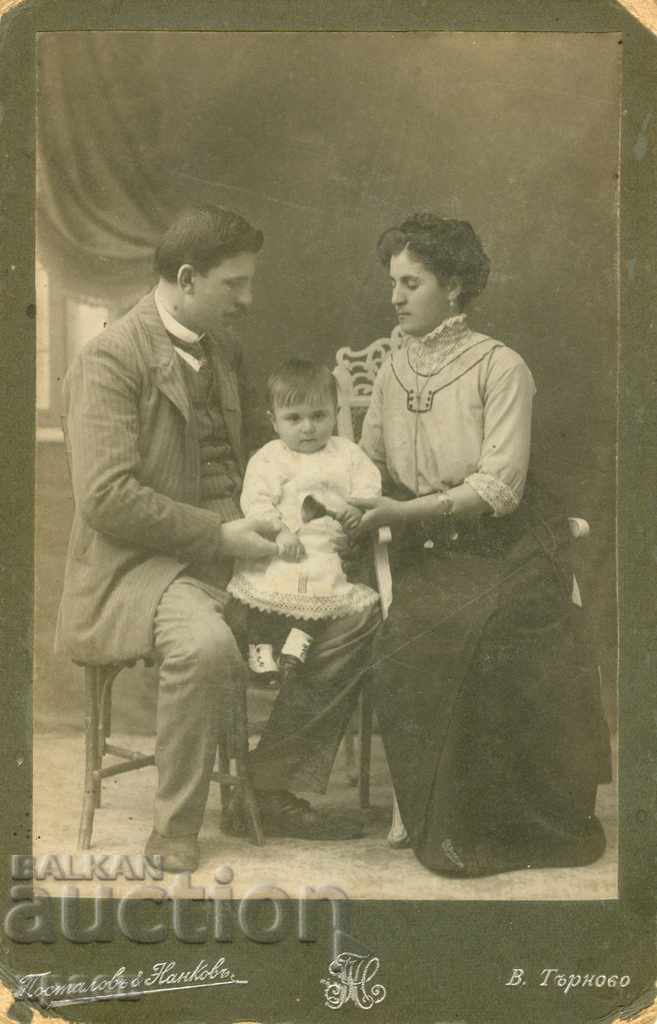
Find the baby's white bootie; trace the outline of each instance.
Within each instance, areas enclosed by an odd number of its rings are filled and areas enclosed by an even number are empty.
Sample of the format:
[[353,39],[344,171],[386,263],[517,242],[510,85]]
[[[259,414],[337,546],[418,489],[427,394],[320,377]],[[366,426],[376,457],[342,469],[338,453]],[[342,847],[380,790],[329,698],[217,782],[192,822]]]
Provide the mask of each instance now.
[[254,675],[258,677],[258,683],[276,685],[278,672],[278,667],[273,652],[273,648],[271,644],[262,644],[250,643],[248,653],[248,664],[249,668]]

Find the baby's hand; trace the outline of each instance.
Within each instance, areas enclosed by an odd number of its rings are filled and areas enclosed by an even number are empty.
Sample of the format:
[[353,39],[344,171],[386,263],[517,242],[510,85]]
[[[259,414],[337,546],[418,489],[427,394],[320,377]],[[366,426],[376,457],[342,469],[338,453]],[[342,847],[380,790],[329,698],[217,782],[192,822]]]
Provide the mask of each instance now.
[[340,524],[346,532],[351,532],[357,528],[363,515],[361,510],[351,505],[347,504],[345,506],[336,517]]
[[302,560],[306,554],[305,548],[296,534],[285,527],[277,534],[276,541],[279,556],[283,559],[292,562]]

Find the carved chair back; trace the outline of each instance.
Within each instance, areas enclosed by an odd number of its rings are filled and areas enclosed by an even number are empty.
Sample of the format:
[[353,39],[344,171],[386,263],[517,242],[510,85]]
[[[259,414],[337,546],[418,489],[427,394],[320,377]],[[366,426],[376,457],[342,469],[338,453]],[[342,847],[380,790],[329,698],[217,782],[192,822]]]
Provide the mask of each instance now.
[[395,327],[390,338],[378,338],[363,349],[340,348],[336,354],[336,366],[334,372],[338,386],[339,398],[339,406],[337,424],[338,434],[356,442],[359,438],[363,419],[369,404],[375,378],[385,358],[391,350],[401,345],[401,334],[399,327]]

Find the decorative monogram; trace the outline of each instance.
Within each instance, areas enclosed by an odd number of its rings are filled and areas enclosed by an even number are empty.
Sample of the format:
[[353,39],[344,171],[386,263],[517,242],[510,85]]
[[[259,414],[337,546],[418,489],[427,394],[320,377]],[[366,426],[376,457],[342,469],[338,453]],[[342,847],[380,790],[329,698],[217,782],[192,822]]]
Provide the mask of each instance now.
[[370,1009],[386,997],[386,989],[381,983],[371,984],[380,967],[379,957],[348,952],[343,952],[330,963],[329,968],[330,979],[321,979],[324,989],[325,1005],[331,1009],[339,1009],[347,1003],[351,1003],[361,1009]]

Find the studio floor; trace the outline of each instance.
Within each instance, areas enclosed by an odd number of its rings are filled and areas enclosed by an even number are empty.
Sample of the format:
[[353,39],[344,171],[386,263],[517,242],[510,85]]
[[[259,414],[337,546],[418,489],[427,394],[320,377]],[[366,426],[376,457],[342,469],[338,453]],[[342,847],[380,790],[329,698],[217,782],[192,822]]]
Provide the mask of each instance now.
[[[223,835],[220,829],[220,799],[218,787],[213,785],[201,837],[201,864],[190,880],[196,889],[210,891],[221,868],[231,868],[233,897],[240,899],[262,885],[276,886],[295,899],[308,887],[337,886],[351,899],[467,900],[589,900],[614,899],[617,895],[617,803],[614,783],[599,789],[598,812],[607,836],[607,851],[597,863],[584,868],[519,871],[476,880],[451,880],[435,876],[417,862],[411,849],[392,849],[386,842],[391,810],[391,787],[380,739],[374,737],[371,808],[359,811],[357,790],[348,781],[341,750],[327,794],[313,802],[327,810],[363,817],[365,837],[347,842],[314,842],[272,838],[259,848],[247,841]],[[37,858],[75,853],[83,774],[83,752],[81,735],[41,731],[34,738],[34,853]],[[150,829],[156,769],[147,768],[129,775],[110,778],[104,783],[103,806],[96,813],[92,853],[116,858],[127,854],[138,861]],[[140,884],[125,878],[112,882],[112,895],[119,899]],[[149,750],[153,738],[130,735],[119,741]],[[61,893],[65,882],[47,878],[38,884],[50,894]],[[96,894],[99,882],[76,881],[82,895]],[[189,885],[189,877],[183,876],[178,885]]]

